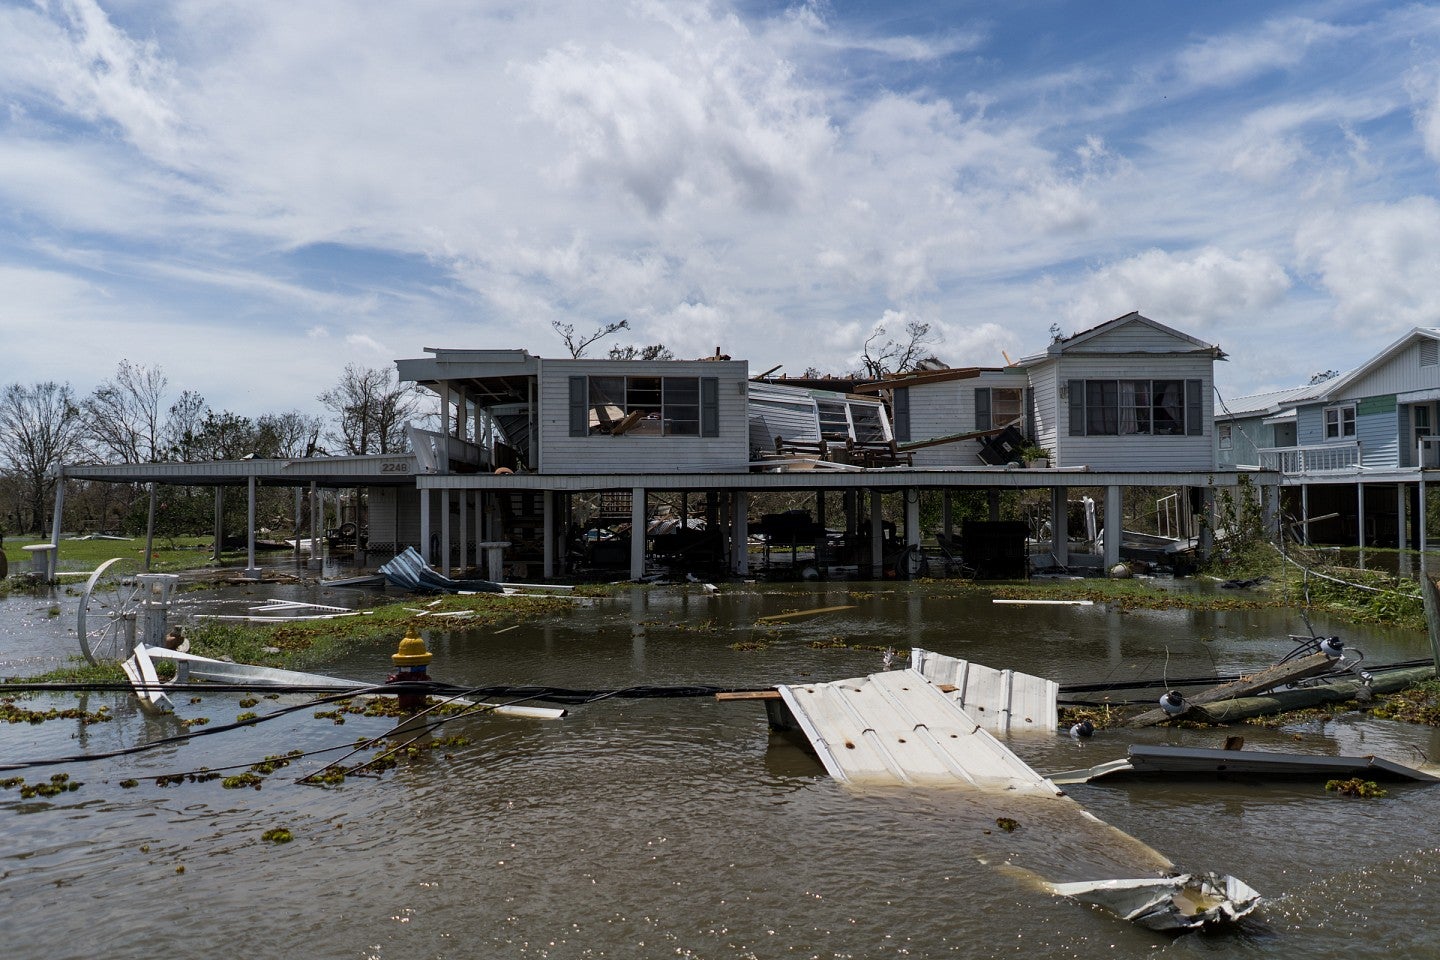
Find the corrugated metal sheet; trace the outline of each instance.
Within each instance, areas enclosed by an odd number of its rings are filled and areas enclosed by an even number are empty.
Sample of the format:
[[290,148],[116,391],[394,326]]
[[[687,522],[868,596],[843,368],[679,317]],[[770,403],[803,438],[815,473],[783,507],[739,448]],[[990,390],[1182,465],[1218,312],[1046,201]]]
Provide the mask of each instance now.
[[826,683],[779,686],[779,691],[832,777],[846,782],[872,784],[967,784],[985,788],[1055,796],[1060,792],[991,735],[969,714],[915,669],[877,673],[867,677]]
[[985,728],[1002,736],[1018,732],[1053,734],[1058,730],[1057,698],[1059,686],[1057,682],[1006,669],[998,670],[984,665],[916,648],[911,650],[911,666],[935,684],[955,686],[955,690],[948,695]]

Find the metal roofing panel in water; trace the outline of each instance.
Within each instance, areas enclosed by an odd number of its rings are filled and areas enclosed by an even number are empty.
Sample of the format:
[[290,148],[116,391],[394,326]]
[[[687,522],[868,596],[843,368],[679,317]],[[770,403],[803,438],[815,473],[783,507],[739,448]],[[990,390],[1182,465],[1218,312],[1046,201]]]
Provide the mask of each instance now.
[[857,783],[925,784],[962,783],[995,790],[1021,790],[1053,795],[1059,791],[1010,751],[918,671],[910,669],[827,683],[782,686],[778,689],[830,774],[837,779]]
[[911,654],[912,667],[936,684],[953,686],[955,690],[949,695],[969,714],[987,729],[1003,736],[1015,732],[1041,732],[1053,735],[1058,728],[1058,682],[1009,670],[999,670],[983,665],[913,647]]

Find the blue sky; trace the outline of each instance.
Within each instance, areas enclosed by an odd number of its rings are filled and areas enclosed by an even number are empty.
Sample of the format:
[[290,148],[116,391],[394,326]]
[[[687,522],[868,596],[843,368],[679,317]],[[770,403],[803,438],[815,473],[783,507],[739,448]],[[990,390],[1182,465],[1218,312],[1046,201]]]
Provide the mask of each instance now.
[[1440,325],[1440,5],[1380,3],[824,3],[554,2],[548,3],[0,0],[0,382],[60,379],[87,393],[123,359],[163,366],[171,383],[245,416],[294,407],[308,410],[349,361],[375,367],[432,347],[518,347],[557,356],[554,320],[585,330],[626,317],[636,342],[664,342],[684,357],[723,351],[763,368],[849,370],[874,327],[928,321],[942,338],[933,351],[955,365],[996,365],[1043,348],[1053,323],[1068,333],[1134,310],[1225,348],[1216,381],[1226,397],[1305,382],[1314,371],[1352,367],[1414,325]]

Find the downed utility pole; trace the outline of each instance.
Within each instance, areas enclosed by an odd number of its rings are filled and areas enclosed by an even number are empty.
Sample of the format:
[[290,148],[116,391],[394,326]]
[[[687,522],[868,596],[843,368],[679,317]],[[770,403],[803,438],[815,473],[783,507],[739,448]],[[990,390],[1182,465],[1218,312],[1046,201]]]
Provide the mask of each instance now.
[[1146,712],[1127,721],[1124,726],[1132,728],[1149,727],[1168,720],[1183,719],[1198,707],[1213,702],[1251,696],[1303,679],[1325,673],[1333,666],[1336,659],[1318,651],[1308,656],[1270,667],[1249,677],[1207,689],[1191,697],[1185,698],[1180,708],[1173,712],[1158,708]]

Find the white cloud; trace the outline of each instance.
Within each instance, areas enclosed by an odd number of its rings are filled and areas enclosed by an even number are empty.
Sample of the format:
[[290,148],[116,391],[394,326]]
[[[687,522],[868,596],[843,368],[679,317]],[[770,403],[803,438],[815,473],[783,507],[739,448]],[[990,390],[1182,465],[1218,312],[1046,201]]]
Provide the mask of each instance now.
[[1186,82],[1201,86],[1234,84],[1269,70],[1293,67],[1302,61],[1312,47],[1330,44],[1343,39],[1354,31],[1306,18],[1288,17],[1269,21],[1257,30],[1207,38],[1181,51],[1176,59],[1177,70]]
[[1412,95],[1416,101],[1415,112],[1415,127],[1420,136],[1425,151],[1431,160],[1440,163],[1440,77],[1431,76],[1413,78],[1411,82]]
[[1365,327],[1368,332],[1392,332],[1415,325],[1440,326],[1440,272],[1435,268],[1440,247],[1440,202],[1429,196],[1413,196],[1393,203],[1367,205],[1314,217],[1299,228],[1295,243],[1302,262],[1317,273],[1320,283],[1335,298],[1335,315],[1344,323]]
[[1290,278],[1271,255],[1247,250],[1233,256],[1211,246],[1185,255],[1154,249],[1095,271],[1074,295],[1065,315],[1078,328],[1085,328],[1136,309],[1153,320],[1200,335],[1223,321],[1251,321],[1280,300],[1290,286]]

